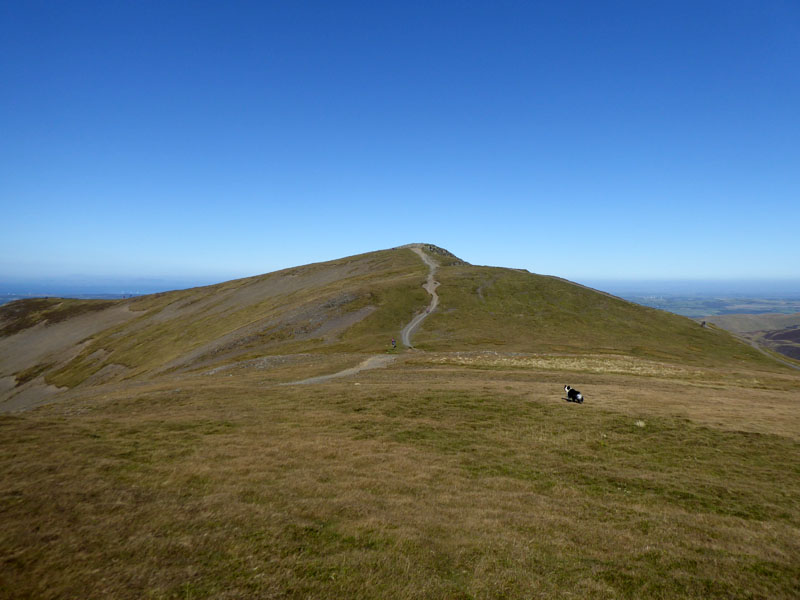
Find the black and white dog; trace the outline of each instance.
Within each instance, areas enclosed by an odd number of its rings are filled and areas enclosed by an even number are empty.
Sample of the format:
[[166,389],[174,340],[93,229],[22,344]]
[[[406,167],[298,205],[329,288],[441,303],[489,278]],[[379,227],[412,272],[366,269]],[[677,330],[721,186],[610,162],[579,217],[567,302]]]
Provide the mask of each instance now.
[[583,403],[583,397],[581,393],[577,390],[572,388],[568,385],[565,385],[564,389],[567,395],[567,402]]

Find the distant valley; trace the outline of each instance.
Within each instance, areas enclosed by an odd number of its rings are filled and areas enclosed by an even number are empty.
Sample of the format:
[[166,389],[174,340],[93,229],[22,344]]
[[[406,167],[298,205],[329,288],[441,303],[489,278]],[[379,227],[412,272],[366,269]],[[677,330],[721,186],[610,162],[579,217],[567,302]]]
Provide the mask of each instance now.
[[800,311],[790,314],[729,314],[708,317],[708,322],[727,330],[761,347],[765,347],[795,360],[800,360]]
[[622,296],[629,301],[714,324],[760,347],[768,349],[795,360],[800,360],[800,297],[795,296],[783,298],[764,298],[736,296],[732,297],[714,297],[704,294],[696,295],[649,295],[645,296],[629,295]]
[[684,295],[634,295],[622,293],[617,295],[635,303],[693,318],[701,318],[715,315],[738,314],[752,314],[771,313],[788,314],[800,312],[800,295],[783,298],[771,297],[767,298],[735,296],[731,297],[719,297],[706,294]]

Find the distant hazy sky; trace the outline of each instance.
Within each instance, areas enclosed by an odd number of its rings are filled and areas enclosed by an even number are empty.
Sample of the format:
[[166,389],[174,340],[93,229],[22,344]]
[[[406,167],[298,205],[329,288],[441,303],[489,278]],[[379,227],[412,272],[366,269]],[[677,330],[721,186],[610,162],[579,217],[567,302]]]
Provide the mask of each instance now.
[[800,4],[797,0],[649,1],[363,1],[152,2],[4,0],[0,10],[0,275],[180,276],[222,280],[419,241],[433,242],[474,263],[514,267],[575,279],[800,278]]

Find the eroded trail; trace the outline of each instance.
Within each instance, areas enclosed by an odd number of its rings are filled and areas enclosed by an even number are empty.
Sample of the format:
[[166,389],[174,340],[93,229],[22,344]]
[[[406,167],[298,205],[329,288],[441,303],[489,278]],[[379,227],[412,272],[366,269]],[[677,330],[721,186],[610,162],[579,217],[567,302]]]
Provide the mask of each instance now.
[[[418,246],[410,246],[411,250],[418,254],[429,268],[429,272],[427,280],[423,287],[431,296],[431,302],[425,310],[413,318],[401,331],[401,341],[407,347],[412,348],[411,337],[425,319],[435,310],[438,305],[439,298],[436,292],[439,282],[435,281],[434,276],[439,264],[426,254]],[[396,355],[378,355],[370,357],[353,367],[328,375],[318,376],[281,385],[295,385],[323,383],[333,379],[349,376],[366,370],[384,367],[396,360]]]
[[283,385],[296,385],[322,383],[334,379],[356,374],[362,371],[372,369],[383,367],[394,361],[396,357],[391,355],[378,355],[367,358],[356,366],[332,374],[313,377],[307,379],[289,383]]
[[438,264],[418,247],[412,247],[411,250],[418,254],[423,261],[429,266],[429,272],[426,284],[422,287],[431,295],[431,302],[425,311],[415,316],[410,323],[405,326],[401,333],[401,340],[403,344],[412,349],[411,337],[425,319],[434,311],[438,304],[439,298],[436,289],[439,284],[434,278]]

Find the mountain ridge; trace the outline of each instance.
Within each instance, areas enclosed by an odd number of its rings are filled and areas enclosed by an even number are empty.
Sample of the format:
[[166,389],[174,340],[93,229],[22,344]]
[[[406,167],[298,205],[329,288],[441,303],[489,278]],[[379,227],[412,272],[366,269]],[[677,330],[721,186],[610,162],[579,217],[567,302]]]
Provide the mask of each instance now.
[[750,362],[764,368],[775,368],[763,356],[718,328],[704,328],[689,319],[634,304],[611,295],[560,278],[500,267],[473,266],[434,244],[417,244],[340,258],[210,285],[101,303],[94,301],[48,299],[16,301],[0,308],[0,403],[15,407],[55,396],[60,391],[208,369],[267,356],[310,355],[367,355],[386,351],[390,338],[399,338],[401,329],[429,305],[424,287],[429,268],[414,251],[424,252],[439,264],[436,276],[441,303],[416,333],[415,346],[426,352],[492,350],[535,353],[620,354],[695,364],[720,364]]

